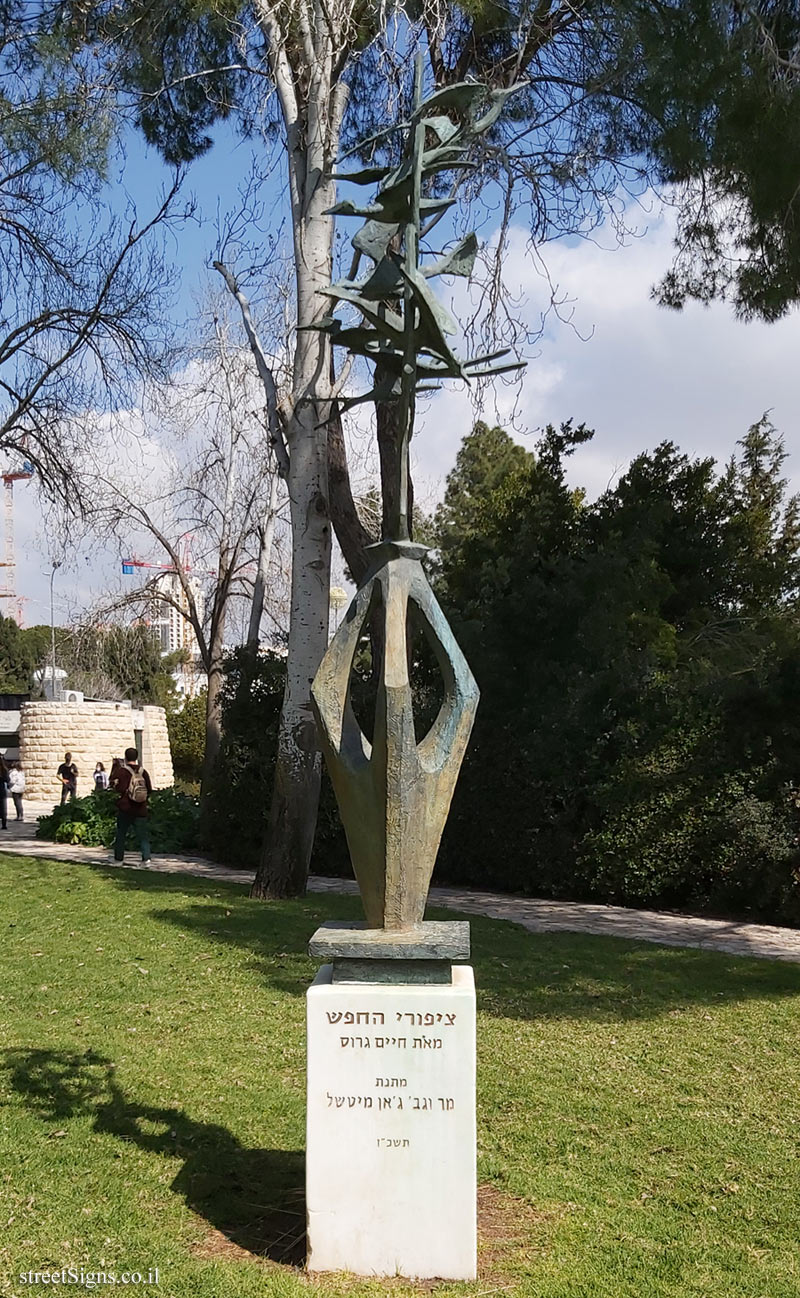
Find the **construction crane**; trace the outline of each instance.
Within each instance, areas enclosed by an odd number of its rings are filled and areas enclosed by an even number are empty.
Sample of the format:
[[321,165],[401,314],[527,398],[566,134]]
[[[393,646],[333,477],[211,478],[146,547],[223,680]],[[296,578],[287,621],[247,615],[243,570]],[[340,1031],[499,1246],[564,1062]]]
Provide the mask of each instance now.
[[27,459],[19,470],[9,470],[2,473],[4,503],[3,507],[4,519],[4,557],[0,564],[4,571],[3,587],[0,591],[0,600],[8,602],[4,605],[7,615],[16,617],[17,624],[22,626],[24,619],[24,597],[17,594],[16,587],[16,557],[14,533],[14,483],[18,481],[28,481],[33,477],[34,471],[33,466]]
[[194,570],[199,571],[204,575],[216,575],[214,570],[194,569],[190,545],[192,533],[185,533],[178,539],[178,563],[155,563],[143,560],[135,556],[122,560],[122,572],[126,575],[133,575],[135,568],[155,570],[167,573],[175,573],[181,571],[187,574]]
[[[122,560],[122,571],[124,575],[133,575],[135,568],[146,569],[151,569],[171,573],[175,573],[179,570],[175,564],[154,563],[142,560],[136,557],[133,557]],[[184,565],[180,565],[184,571],[191,571]]]
[[[193,655],[197,650],[195,634],[188,617],[189,603],[182,584],[174,586],[170,598],[160,600],[158,590],[152,591],[152,604],[154,613],[159,607],[161,612],[144,620],[157,631],[163,653],[178,649],[188,649]],[[136,569],[152,570],[162,575],[177,578],[179,572],[188,575],[193,573],[205,576],[217,576],[214,570],[196,568],[193,563],[190,545],[191,533],[185,533],[178,541],[177,562],[160,563],[143,560],[135,556],[122,560],[122,572],[126,575],[133,575]],[[195,597],[202,602],[202,596],[198,590]]]

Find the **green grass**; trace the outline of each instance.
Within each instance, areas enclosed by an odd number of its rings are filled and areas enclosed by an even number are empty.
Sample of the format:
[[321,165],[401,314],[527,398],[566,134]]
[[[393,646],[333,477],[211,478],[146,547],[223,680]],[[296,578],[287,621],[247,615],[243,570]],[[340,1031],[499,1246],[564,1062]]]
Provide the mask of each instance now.
[[[167,1298],[380,1294],[382,1284],[336,1277],[311,1280],[296,1268],[252,1256],[298,1231],[304,1126],[304,991],[315,971],[304,945],[320,919],[354,915],[355,899],[325,896],[275,906],[250,901],[242,889],[203,881],[2,856],[0,932],[0,1293],[31,1293],[16,1274],[46,1267],[122,1270],[160,1268],[160,1288],[124,1291]],[[508,924],[472,921],[479,1004],[479,1176],[509,1198],[510,1241],[492,1249],[491,1270],[475,1285],[442,1285],[442,1295],[506,1292],[540,1298],[798,1298],[797,1220],[800,1179],[800,967],[574,935],[528,935]]]

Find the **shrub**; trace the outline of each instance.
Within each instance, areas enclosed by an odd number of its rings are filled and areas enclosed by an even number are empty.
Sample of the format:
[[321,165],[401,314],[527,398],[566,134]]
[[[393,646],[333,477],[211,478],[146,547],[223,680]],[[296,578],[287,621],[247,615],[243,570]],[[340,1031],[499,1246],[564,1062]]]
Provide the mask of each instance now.
[[[215,858],[226,864],[256,868],[269,817],[280,711],[285,682],[285,659],[273,653],[260,654],[255,661],[243,648],[230,655],[226,662],[226,677],[221,696],[223,739],[202,828],[202,843]],[[328,875],[352,875],[352,870],[331,784],[324,772],[312,868]]]
[[[109,790],[96,792],[86,797],[54,807],[50,815],[38,818],[37,838],[60,843],[109,847],[113,845],[116,826],[116,810],[117,794]],[[186,852],[197,847],[198,799],[169,788],[154,791],[149,802],[149,817],[151,844],[154,851],[163,853]]]
[[184,698],[180,710],[170,710],[167,715],[167,723],[174,769],[176,777],[182,781],[190,783],[198,782],[201,778],[205,748],[206,700],[206,691],[202,690],[197,696]]
[[79,844],[90,846],[110,846],[113,842],[115,829],[117,795],[111,791],[98,791],[88,796],[53,807],[51,814],[39,818],[36,834],[38,838],[60,843]]
[[225,677],[220,700],[223,737],[203,820],[202,833],[204,845],[219,861],[254,868],[257,862],[269,813],[280,710],[285,681],[285,660],[275,653],[259,654],[255,659],[243,648],[226,657]]

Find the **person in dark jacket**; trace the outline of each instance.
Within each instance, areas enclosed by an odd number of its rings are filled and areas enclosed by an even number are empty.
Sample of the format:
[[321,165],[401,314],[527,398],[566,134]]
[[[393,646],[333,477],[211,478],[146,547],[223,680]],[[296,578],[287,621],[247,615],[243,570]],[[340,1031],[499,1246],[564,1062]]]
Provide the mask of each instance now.
[[143,865],[150,864],[150,850],[148,816],[148,801],[153,789],[148,772],[139,766],[137,749],[130,748],[125,750],[124,761],[112,769],[109,783],[120,795],[117,804],[117,822],[113,859],[119,863],[124,861],[125,842],[129,828],[133,828],[141,851]]
[[61,793],[61,806],[69,798],[73,802],[76,798],[78,773],[78,768],[72,760],[71,752],[66,752],[63,763],[57,769],[57,776],[61,781],[62,786]]
[[0,755],[0,825],[4,831],[7,829],[7,799],[9,784],[9,769],[3,757]]

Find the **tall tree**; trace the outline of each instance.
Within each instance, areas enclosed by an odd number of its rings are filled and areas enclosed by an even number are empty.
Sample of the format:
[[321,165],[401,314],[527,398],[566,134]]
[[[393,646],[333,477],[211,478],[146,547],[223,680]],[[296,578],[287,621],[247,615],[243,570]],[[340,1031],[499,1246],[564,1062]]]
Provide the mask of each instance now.
[[[144,583],[106,602],[107,607],[135,609],[143,618],[152,618],[160,606],[170,606],[190,627],[207,678],[205,750],[202,797],[206,798],[221,741],[220,697],[227,640],[232,635],[232,615],[236,603],[249,603],[248,638],[258,637],[270,562],[276,561],[271,540],[277,509],[277,472],[269,443],[265,440],[262,417],[247,353],[230,338],[223,320],[215,314],[212,333],[202,358],[165,389],[152,390],[142,420],[150,435],[149,445],[118,433],[111,448],[102,443],[90,446],[82,468],[84,480],[92,486],[91,526],[104,528],[117,538],[122,560],[142,540],[156,560]],[[275,608],[278,582],[273,582],[270,603]]]
[[32,673],[37,664],[29,643],[14,618],[0,615],[0,693],[26,693],[31,689]]
[[461,443],[454,466],[447,477],[444,498],[435,515],[436,544],[441,554],[440,565],[447,568],[450,552],[464,544],[481,527],[481,516],[489,496],[507,476],[531,462],[532,454],[514,441],[503,428],[478,421]]
[[[278,146],[288,173],[288,205],[294,254],[297,335],[286,434],[292,460],[290,488],[295,546],[289,664],[270,826],[256,891],[266,896],[302,891],[311,847],[320,763],[309,702],[309,685],[326,644],[330,539],[326,444],[334,391],[327,338],[317,332],[333,261],[333,172],[342,130],[349,145],[384,123],[388,104],[407,101],[409,56],[420,40],[428,52],[430,78],[442,87],[474,75],[499,88],[527,81],[511,121],[480,147],[473,189],[488,180],[501,185],[508,218],[520,193],[529,208],[535,240],[591,230],[609,212],[620,218],[620,188],[671,187],[681,214],[680,259],[663,288],[664,301],[732,294],[741,310],[774,315],[797,297],[800,256],[795,185],[800,149],[797,79],[781,62],[797,41],[798,17],[793,7],[683,0],[674,6],[613,0],[603,4],[411,5],[384,24],[384,12],[349,0],[324,5],[318,0],[179,0],[129,0],[129,4],[65,5],[62,11],[81,42],[97,37],[104,51],[112,41],[121,55],[118,82],[134,95],[145,136],[171,160],[192,158],[210,145],[213,122],[237,112],[252,127],[255,115]],[[392,401],[381,401],[377,410],[382,454],[391,462],[394,441]],[[501,317],[500,333],[514,328],[501,318],[505,300],[496,274],[486,299]],[[360,148],[361,155],[392,148],[391,136],[382,134]]]
[[485,882],[488,861],[499,862],[496,885],[558,895],[593,896],[630,903],[760,905],[785,918],[800,914],[800,890],[793,883],[793,805],[798,727],[790,699],[800,672],[797,500],[787,495],[782,439],[763,421],[747,434],[722,474],[711,459],[694,458],[668,443],[636,456],[617,484],[592,505],[567,486],[561,464],[566,430],[552,431],[524,466],[505,476],[483,502],[479,527],[449,551],[440,592],[479,682],[483,701],[442,848],[442,865],[450,878]]
[[131,395],[131,381],[163,367],[169,354],[166,318],[172,278],[159,251],[155,228],[173,219],[177,185],[143,222],[133,210],[113,213],[104,200],[104,181],[113,131],[108,82],[94,80],[73,53],[56,21],[58,7],[4,0],[0,7],[0,289],[3,307],[0,325],[0,450],[16,453],[33,464],[44,488],[75,505],[78,485],[64,433],[65,423],[90,409],[119,406]]

